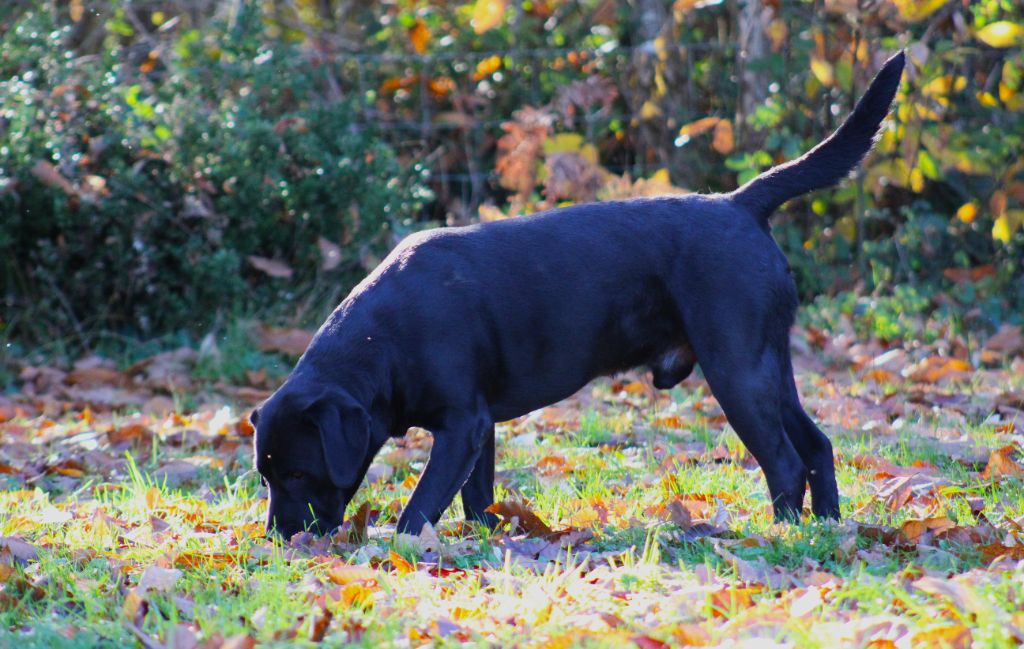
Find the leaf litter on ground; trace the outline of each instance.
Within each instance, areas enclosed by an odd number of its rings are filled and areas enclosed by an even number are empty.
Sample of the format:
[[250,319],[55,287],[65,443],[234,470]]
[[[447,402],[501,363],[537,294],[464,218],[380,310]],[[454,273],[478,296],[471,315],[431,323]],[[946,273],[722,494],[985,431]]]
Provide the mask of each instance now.
[[[281,544],[264,537],[265,497],[251,468],[249,407],[268,392],[266,375],[244,374],[249,386],[219,383],[220,394],[187,411],[175,406],[181,393],[195,388],[196,351],[175,349],[123,368],[93,355],[67,367],[23,366],[19,392],[0,398],[0,617],[0,636],[28,645],[60,637],[90,644],[190,647],[249,647],[267,642],[440,643],[510,644],[529,628],[531,647],[708,645],[770,639],[794,646],[1008,646],[1023,640],[1024,534],[1024,361],[1017,328],[1006,325],[976,353],[948,341],[902,348],[799,328],[794,335],[801,392],[810,411],[834,439],[845,523],[774,524],[757,464],[729,432],[723,413],[704,383],[694,378],[670,393],[655,392],[641,373],[596,382],[568,400],[500,426],[496,514],[502,522],[494,532],[460,522],[457,510],[417,535],[395,535],[395,523],[430,450],[430,434],[416,430],[384,449],[342,528],[320,539],[304,532]],[[295,356],[308,344],[308,331],[261,329],[262,347]]]

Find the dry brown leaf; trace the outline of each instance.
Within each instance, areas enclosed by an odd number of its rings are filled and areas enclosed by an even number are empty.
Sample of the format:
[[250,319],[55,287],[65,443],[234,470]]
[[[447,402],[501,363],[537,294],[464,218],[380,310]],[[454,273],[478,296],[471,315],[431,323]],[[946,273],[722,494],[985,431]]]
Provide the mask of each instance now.
[[985,345],[985,349],[992,352],[1009,355],[1013,355],[1024,352],[1024,336],[1022,333],[1021,327],[1009,324],[1003,324],[997,332],[986,341]]
[[516,501],[506,501],[493,504],[484,510],[499,516],[503,522],[521,530],[530,537],[549,538],[554,536],[554,532],[524,503]]
[[315,332],[295,328],[273,327],[259,324],[254,331],[257,347],[263,352],[280,352],[290,356],[297,357],[302,355],[312,340]]
[[72,183],[62,176],[55,166],[43,160],[38,160],[31,170],[32,175],[43,184],[50,187],[58,188],[70,196],[77,196],[78,192]]
[[183,624],[176,624],[168,629],[164,645],[164,649],[193,649],[198,646],[199,640],[196,634],[189,625]]
[[261,271],[270,277],[288,279],[294,274],[293,268],[283,262],[259,256],[251,255],[247,259],[252,266]]
[[183,574],[181,570],[170,568],[164,568],[154,565],[150,565],[143,572],[139,579],[138,590],[142,594],[150,590],[161,592],[170,592]]
[[37,549],[32,545],[17,537],[0,537],[0,560],[6,555],[17,561],[24,563],[30,561],[36,560],[38,557]]
[[321,607],[316,610],[310,623],[309,640],[318,643],[322,641],[329,627],[334,614],[327,607]]
[[341,247],[320,235],[317,241],[317,245],[321,255],[321,269],[325,271],[330,271],[337,267],[340,263],[342,259],[342,254]]
[[685,530],[690,529],[693,523],[689,508],[679,499],[675,499],[668,504],[665,508],[671,522],[676,525]]
[[1016,446],[1011,445],[1003,447],[992,452],[990,456],[987,464],[981,475],[986,479],[994,479],[1004,477],[1024,477],[1024,467],[1013,459],[1013,455],[1017,454],[1019,450]]

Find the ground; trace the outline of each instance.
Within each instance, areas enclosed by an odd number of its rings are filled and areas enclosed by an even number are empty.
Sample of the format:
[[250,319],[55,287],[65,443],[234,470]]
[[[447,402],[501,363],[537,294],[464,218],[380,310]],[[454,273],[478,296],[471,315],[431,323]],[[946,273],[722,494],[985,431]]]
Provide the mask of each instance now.
[[833,439],[844,522],[773,523],[763,476],[729,427],[706,385],[696,376],[669,392],[653,392],[642,373],[597,381],[569,400],[498,427],[498,511],[504,523],[493,535],[461,524],[459,505],[419,537],[393,537],[394,524],[429,451],[430,435],[418,430],[383,450],[349,512],[350,520],[331,538],[298,535],[282,546],[264,538],[265,493],[251,467],[249,408],[275,381],[250,371],[248,388],[195,382],[178,370],[197,365],[187,349],[125,368],[89,358],[70,371],[41,367],[22,368],[18,391],[0,399],[0,645],[22,648],[71,646],[226,647],[349,643],[366,646],[568,646],[1010,647],[1024,642],[1024,468],[1021,453],[1024,401],[1024,345],[1018,328],[1006,327],[982,346],[948,336],[894,346],[804,325],[793,332],[799,383],[806,407]]

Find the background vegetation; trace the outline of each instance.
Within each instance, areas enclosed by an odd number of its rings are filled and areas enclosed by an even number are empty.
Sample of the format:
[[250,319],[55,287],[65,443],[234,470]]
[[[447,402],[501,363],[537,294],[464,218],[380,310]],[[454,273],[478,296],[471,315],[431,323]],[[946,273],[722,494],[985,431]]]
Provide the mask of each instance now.
[[[674,191],[728,191],[763,169],[799,154],[836,127],[883,59],[898,48],[907,47],[911,60],[893,121],[863,173],[840,188],[794,201],[774,219],[776,234],[793,264],[804,297],[825,296],[883,338],[900,337],[900,313],[937,314],[986,331],[1020,318],[1024,211],[1024,83],[1024,11],[1009,0],[858,3],[854,0],[779,2],[608,0],[443,3],[422,1],[115,2],[80,0],[61,2],[16,1],[0,22],[0,336],[27,349],[58,343],[72,349],[93,349],[110,336],[151,337],[176,332],[196,337],[245,316],[307,326],[321,320],[357,278],[410,229],[519,215],[565,203]],[[884,313],[898,286],[895,315]]]

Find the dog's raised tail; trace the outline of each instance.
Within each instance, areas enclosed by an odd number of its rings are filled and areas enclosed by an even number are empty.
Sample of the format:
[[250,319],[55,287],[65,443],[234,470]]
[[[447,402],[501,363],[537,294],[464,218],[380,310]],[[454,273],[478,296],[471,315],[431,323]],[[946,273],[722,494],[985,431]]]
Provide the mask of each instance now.
[[802,156],[768,170],[728,195],[733,200],[747,209],[764,221],[785,201],[810,191],[834,185],[848,175],[862,160],[874,143],[880,124],[888,113],[900,81],[905,62],[904,52],[900,51],[885,63],[844,123],[830,136]]

